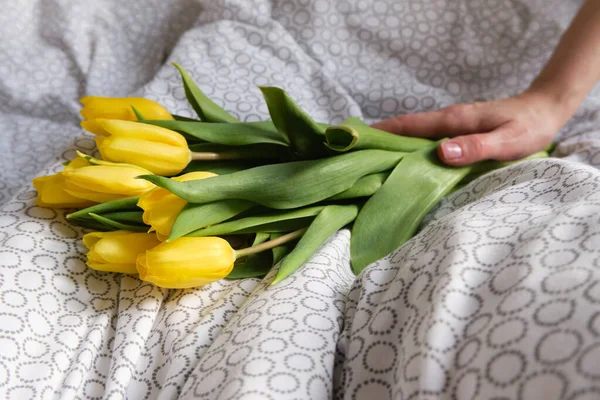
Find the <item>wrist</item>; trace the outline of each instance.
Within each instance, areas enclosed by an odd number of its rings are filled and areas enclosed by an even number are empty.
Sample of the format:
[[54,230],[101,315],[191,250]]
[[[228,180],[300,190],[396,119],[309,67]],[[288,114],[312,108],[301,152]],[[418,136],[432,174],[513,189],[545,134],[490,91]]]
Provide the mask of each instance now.
[[544,119],[548,122],[552,124],[557,132],[565,125],[578,109],[586,94],[582,96],[578,92],[562,88],[554,82],[546,83],[536,80],[528,89],[519,96],[531,104],[535,112],[540,115],[544,115]]
[[541,105],[551,112],[560,123],[561,127],[570,119],[577,110],[588,93],[575,85],[565,84],[556,80],[547,80],[540,75],[523,94],[529,97],[536,98]]

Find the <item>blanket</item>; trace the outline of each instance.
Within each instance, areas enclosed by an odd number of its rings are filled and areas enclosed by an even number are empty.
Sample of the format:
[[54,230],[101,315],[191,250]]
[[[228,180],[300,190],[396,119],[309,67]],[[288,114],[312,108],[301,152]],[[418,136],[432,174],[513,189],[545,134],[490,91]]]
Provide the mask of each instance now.
[[66,223],[64,211],[36,207],[31,178],[60,170],[62,162],[75,156],[75,149],[94,153],[93,139],[79,128],[79,98],[85,95],[148,97],[161,103],[173,113],[193,117],[172,61],[180,63],[210,98],[245,122],[269,117],[256,85],[282,86],[315,120],[337,123],[352,115],[370,122],[395,115],[433,110],[452,104],[511,96],[525,89],[544,64],[581,2],[577,1],[539,0],[425,0],[417,2],[385,0],[175,0],[91,1],[3,1],[0,16],[0,288],[0,397],[8,399],[357,399],[590,398],[600,396],[600,171],[600,88],[595,89],[555,140],[558,145],[551,159],[534,160],[489,173],[447,197],[428,215],[414,239],[354,277],[349,266],[349,230],[336,232],[297,273],[277,286],[268,286],[271,278],[221,281],[197,289],[163,290],[130,276],[97,272],[86,267],[81,238],[83,231]]

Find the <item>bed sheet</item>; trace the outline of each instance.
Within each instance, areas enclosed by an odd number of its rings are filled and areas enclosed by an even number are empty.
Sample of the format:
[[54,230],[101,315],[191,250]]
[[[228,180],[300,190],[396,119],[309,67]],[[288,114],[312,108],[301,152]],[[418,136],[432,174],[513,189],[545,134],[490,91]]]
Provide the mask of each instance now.
[[182,64],[211,98],[244,121],[264,119],[268,114],[256,85],[283,86],[314,119],[336,123],[351,115],[370,122],[396,114],[431,110],[455,103],[504,97],[524,89],[543,65],[580,2],[496,0],[482,2],[431,0],[416,2],[384,0],[281,0],[71,1],[3,2],[0,16],[0,222],[0,397],[8,399],[176,399],[379,398],[383,399],[560,398],[581,399],[600,396],[600,250],[600,125],[598,118],[600,91],[595,89],[559,136],[555,159],[531,161],[488,174],[443,200],[426,218],[419,234],[404,246],[355,277],[349,267],[349,231],[336,232],[295,276],[271,288],[269,278],[219,282],[194,290],[161,290],[129,276],[101,273],[86,268],[80,230],[67,224],[63,211],[35,207],[31,177],[59,170],[63,160],[73,158],[75,149],[94,152],[93,140],[79,129],[78,98],[84,95],[128,96],[143,95],[161,102],[173,113],[192,116],[171,60]]

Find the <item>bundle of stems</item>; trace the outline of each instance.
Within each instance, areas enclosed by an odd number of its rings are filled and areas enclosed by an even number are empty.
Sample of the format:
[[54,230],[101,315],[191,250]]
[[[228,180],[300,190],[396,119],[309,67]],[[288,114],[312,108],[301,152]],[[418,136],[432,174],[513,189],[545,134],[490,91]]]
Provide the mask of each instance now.
[[[238,250],[234,267],[227,277],[233,279],[265,276],[274,265],[280,264],[272,284],[282,281],[299,269],[334,232],[345,227],[351,227],[351,265],[356,274],[401,246],[416,234],[424,217],[444,196],[489,171],[506,166],[511,163],[485,162],[465,167],[453,167],[442,164],[435,153],[439,142],[390,134],[370,127],[354,116],[337,126],[316,122],[279,87],[260,87],[272,119],[258,122],[241,122],[207,97],[180,66],[176,65],[181,75],[187,98],[198,119],[176,116],[172,119],[148,119],[140,109],[133,108],[138,123],[169,129],[183,135],[191,152],[191,161],[179,175],[200,171],[216,174],[204,179],[182,180],[157,174],[146,174],[139,177],[185,200],[164,239],[168,243],[184,237],[222,237],[247,249]],[[98,230],[148,231],[150,227],[144,219],[144,210],[138,206],[138,196],[101,203],[68,215],[70,222]],[[543,151],[532,157],[547,157],[549,152]]]

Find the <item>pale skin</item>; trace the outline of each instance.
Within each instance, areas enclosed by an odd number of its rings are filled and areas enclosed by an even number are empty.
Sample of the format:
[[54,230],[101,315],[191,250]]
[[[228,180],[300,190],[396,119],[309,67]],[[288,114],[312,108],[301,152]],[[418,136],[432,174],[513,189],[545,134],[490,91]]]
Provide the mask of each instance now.
[[451,137],[439,145],[438,154],[441,160],[448,165],[461,166],[488,159],[507,161],[520,159],[543,149],[550,144],[557,133],[569,120],[591,90],[600,80],[600,0],[587,0],[562,37],[548,63],[526,91],[516,96],[500,100],[454,105],[432,112],[402,115],[373,124],[376,128],[405,136],[436,138]]

